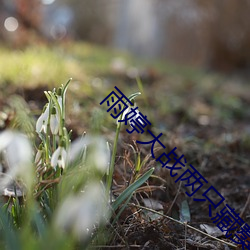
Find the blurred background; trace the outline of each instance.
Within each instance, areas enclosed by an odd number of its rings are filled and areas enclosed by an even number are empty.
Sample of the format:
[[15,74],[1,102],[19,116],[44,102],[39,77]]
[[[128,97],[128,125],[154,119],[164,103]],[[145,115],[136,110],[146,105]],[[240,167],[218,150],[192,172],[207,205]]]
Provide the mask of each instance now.
[[[104,0],[0,0],[0,131],[9,128],[13,119],[24,110],[21,105],[14,103],[11,96],[18,94],[24,98],[27,103],[28,114],[33,118],[37,118],[47,100],[43,91],[58,87],[72,77],[67,93],[67,109],[66,122],[67,128],[73,130],[72,139],[85,133],[101,133],[112,145],[115,135],[116,123],[99,103],[117,86],[126,96],[139,91],[143,94],[136,98],[137,106],[152,124],[151,130],[155,134],[163,133],[161,142],[166,146],[167,152],[177,147],[178,155],[184,154],[186,159],[225,197],[227,203],[238,212],[242,211],[247,215],[246,222],[250,223],[249,206],[246,202],[250,188],[249,154],[250,146],[250,0]],[[114,177],[116,183],[126,186],[131,179],[130,173],[135,172],[135,167],[131,161],[137,151],[143,160],[150,152],[150,146],[138,145],[134,141],[151,141],[148,133],[127,135],[125,125],[121,130]],[[169,206],[178,192],[175,183],[169,181],[170,176],[166,169],[156,166],[155,175],[162,177],[163,182],[152,183],[166,187],[168,191],[154,194],[154,199],[164,203],[164,209]],[[211,221],[208,217],[208,208],[182,194],[182,198],[188,201],[193,222]],[[156,239],[153,232],[147,237],[153,237],[152,242]],[[19,122],[20,128],[24,122]],[[123,159],[129,159],[128,164]],[[168,232],[173,232],[171,227]]]
[[109,0],[104,1],[100,0],[67,0],[0,0],[0,39],[9,45],[16,47],[24,46],[35,40],[40,42],[44,41],[53,42],[75,39],[116,48],[128,51],[139,57],[167,59],[174,62],[205,67],[211,69],[226,71],[241,70],[248,70],[250,59],[250,31],[249,20],[250,0],[223,0],[219,1],[215,0],[208,1],[194,0],[129,0],[125,1]]

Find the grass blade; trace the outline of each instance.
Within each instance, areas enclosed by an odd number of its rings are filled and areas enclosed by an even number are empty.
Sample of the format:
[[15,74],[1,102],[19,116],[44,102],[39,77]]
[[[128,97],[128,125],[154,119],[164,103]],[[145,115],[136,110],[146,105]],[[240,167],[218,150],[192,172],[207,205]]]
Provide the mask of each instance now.
[[134,99],[139,95],[142,94],[140,92],[136,92],[136,93],[131,94],[128,98],[130,101]]
[[132,193],[144,183],[146,182],[149,177],[150,177],[154,170],[154,168],[149,169],[144,175],[139,178],[132,184],[121,193],[117,199],[113,202],[112,207],[114,211],[121,205],[123,201],[129,197]]
[[6,245],[6,249],[9,250],[21,250],[20,243],[16,233],[14,230],[14,228],[12,228],[8,220],[7,214],[3,212],[2,208],[0,208],[0,230],[4,235]]

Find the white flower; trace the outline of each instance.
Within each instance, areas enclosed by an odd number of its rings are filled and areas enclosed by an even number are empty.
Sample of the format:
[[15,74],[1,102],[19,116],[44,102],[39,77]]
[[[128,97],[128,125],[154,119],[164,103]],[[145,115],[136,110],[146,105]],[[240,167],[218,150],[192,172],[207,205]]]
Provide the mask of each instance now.
[[83,240],[91,236],[91,234],[95,226],[107,220],[109,210],[107,201],[104,200],[105,193],[100,183],[96,182],[89,185],[82,193],[78,195],[70,196],[64,200],[63,204],[59,208],[56,215],[55,224],[56,228],[64,232],[71,233],[76,237],[81,240]]
[[50,118],[50,129],[52,134],[55,135],[58,133],[60,124],[59,119],[59,117],[57,109],[54,107],[53,106]]
[[57,95],[57,100],[61,110],[62,112],[62,96],[61,95]]
[[41,115],[38,119],[36,125],[36,132],[39,133],[43,131],[45,134],[47,131],[47,127],[49,116],[49,104],[47,104],[47,105],[44,112]]
[[0,134],[0,152],[2,152],[4,158],[7,165],[7,172],[4,179],[1,182],[1,188],[6,186],[18,176],[22,178],[27,186],[31,185],[33,177],[32,166],[32,148],[30,143],[27,137],[23,134],[7,130]]
[[51,165],[53,168],[57,168],[55,167],[58,166],[63,169],[65,168],[67,157],[67,153],[63,146],[59,146],[54,152],[51,158]]
[[110,162],[110,152],[107,144],[106,141],[101,138],[94,138],[93,145],[94,143],[94,148],[90,158],[92,158],[97,169],[104,173],[107,172]]
[[[136,113],[135,117],[134,115],[133,117],[131,113],[130,115],[126,118],[130,120],[128,120],[129,124],[131,119],[136,120],[135,119],[139,116],[139,110],[135,108],[137,108],[137,106],[135,102],[133,106],[128,105],[130,106],[122,113],[122,117],[120,118],[119,116],[116,122],[117,124],[122,121],[119,120],[125,120],[125,116],[130,112],[133,110],[131,110],[132,108],[135,109],[137,110],[132,111]],[[130,117],[132,118],[130,119],[129,119]]]
[[[103,138],[99,137],[92,137],[87,135],[82,138],[80,138],[74,141],[71,145],[69,149],[68,158],[68,162],[71,163],[75,161],[80,155],[84,156],[82,157],[87,156],[83,154],[84,150],[86,153],[86,148],[88,148],[88,152],[87,157],[88,162],[87,166],[93,166],[97,169],[102,172],[106,172],[109,166],[110,162],[110,154],[111,154],[106,142]],[[85,159],[82,158],[83,162]]]
[[84,136],[79,138],[78,138],[72,143],[71,144],[69,148],[68,155],[68,161],[70,164],[72,163],[80,157],[83,156],[83,153],[86,152],[87,145],[89,144],[89,138],[88,136]]
[[60,111],[62,112],[62,104],[63,100],[62,97],[63,99],[62,94],[63,94],[62,91],[62,87],[61,87],[57,89],[57,92],[55,96],[56,96],[58,103],[60,107]]
[[41,162],[43,151],[43,149],[42,144],[41,144],[38,149],[35,157],[35,164],[38,164],[38,166]]
[[44,152],[42,150],[38,150],[35,157],[35,162],[37,165],[40,161],[42,156],[42,152]]

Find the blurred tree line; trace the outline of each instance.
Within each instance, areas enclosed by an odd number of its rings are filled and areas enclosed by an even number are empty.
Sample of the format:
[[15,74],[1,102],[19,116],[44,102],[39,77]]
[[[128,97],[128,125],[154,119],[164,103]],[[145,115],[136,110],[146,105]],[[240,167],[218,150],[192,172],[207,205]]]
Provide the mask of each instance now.
[[[124,1],[110,0],[103,1],[99,0],[57,0],[51,5],[55,10],[61,6],[67,6],[72,12],[73,17],[70,25],[65,28],[71,39],[78,39],[106,45],[119,47],[130,50],[136,55],[138,54],[148,56],[162,57],[177,62],[200,65],[219,70],[228,71],[239,69],[247,69],[250,65],[250,14],[250,0],[212,0],[208,1],[196,0],[145,0],[141,1],[128,0]],[[47,40],[52,40],[42,28],[45,21],[47,26],[53,15],[46,16],[46,8],[42,5],[42,0],[0,0],[0,19],[1,23],[0,34],[1,40],[8,42],[13,39],[22,44],[29,43],[34,35]],[[14,16],[18,21],[19,26],[16,32],[7,32],[3,24],[8,15]]]

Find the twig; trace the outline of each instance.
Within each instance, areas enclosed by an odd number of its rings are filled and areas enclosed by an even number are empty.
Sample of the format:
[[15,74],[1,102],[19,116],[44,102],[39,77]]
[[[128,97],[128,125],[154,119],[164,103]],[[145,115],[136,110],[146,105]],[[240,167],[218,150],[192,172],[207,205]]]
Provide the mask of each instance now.
[[[54,183],[58,183],[57,179],[59,178],[55,179],[55,181],[51,180],[52,181],[48,183],[42,188],[44,189],[42,189],[33,196],[36,198],[38,198],[42,193],[43,192],[47,189],[53,186]],[[40,186],[40,183],[39,184]]]
[[185,250],[188,248],[186,248],[187,238],[187,223],[185,220],[184,224],[185,228]]
[[[182,222],[174,219],[168,216],[154,210],[140,205],[137,205],[133,203],[129,203],[128,205],[137,207],[138,208],[144,209],[154,213],[162,216],[177,223],[182,225],[185,226],[185,223]],[[186,227],[187,227],[204,235],[215,240],[232,247],[235,248],[237,248],[237,246],[233,244],[222,240],[208,234],[202,231],[187,224]]]
[[[95,245],[97,246],[92,246],[88,247],[91,249],[96,248],[123,248],[128,246],[125,245],[117,245],[113,246],[99,245]],[[129,247],[140,248],[143,246],[141,245],[129,245]]]
[[248,208],[250,201],[250,192],[247,199],[247,200],[244,207],[241,212],[240,214],[240,218],[243,218],[245,214],[247,208]]
[[169,214],[172,209],[173,205],[174,205],[179,194],[182,182],[180,182],[179,185],[177,192],[174,199],[169,208],[166,214],[169,215]]

